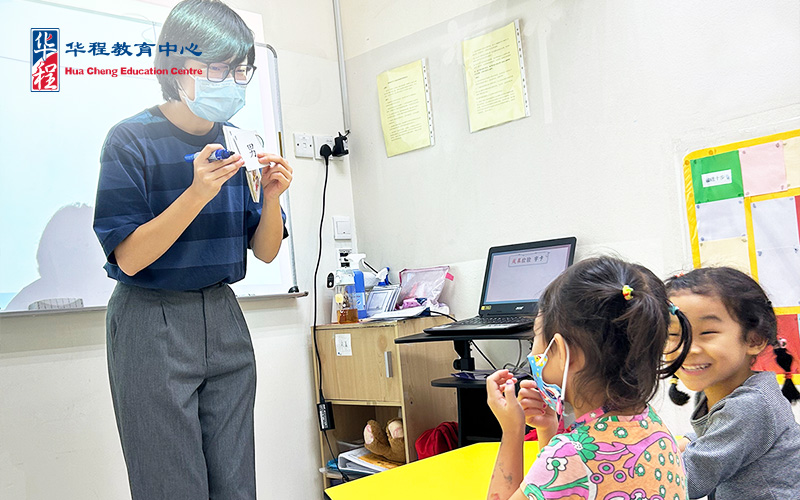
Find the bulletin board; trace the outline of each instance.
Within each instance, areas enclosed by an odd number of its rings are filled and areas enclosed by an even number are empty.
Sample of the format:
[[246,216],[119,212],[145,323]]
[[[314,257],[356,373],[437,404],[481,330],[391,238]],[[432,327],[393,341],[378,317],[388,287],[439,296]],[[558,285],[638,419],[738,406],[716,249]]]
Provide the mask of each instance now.
[[[787,348],[794,358],[791,374],[800,373],[800,263],[800,130],[793,130],[725,145],[705,148],[693,152],[684,157],[683,168],[689,229],[694,267],[731,266],[749,274],[761,284],[774,306],[778,319],[778,336],[787,340]],[[785,373],[775,362],[772,349],[768,348],[758,359],[755,369]]]

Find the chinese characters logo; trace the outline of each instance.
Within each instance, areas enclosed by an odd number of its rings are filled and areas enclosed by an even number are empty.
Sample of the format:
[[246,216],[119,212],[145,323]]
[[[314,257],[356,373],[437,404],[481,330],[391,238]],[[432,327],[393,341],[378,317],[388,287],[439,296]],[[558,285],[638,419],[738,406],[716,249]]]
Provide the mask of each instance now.
[[54,29],[39,29],[31,28],[31,91],[36,92],[55,92],[59,91],[59,42],[60,30],[56,28]]

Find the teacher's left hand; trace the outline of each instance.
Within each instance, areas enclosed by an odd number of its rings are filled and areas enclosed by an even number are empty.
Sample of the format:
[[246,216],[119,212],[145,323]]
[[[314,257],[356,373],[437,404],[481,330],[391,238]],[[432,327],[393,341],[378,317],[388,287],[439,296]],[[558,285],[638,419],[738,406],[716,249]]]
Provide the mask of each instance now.
[[265,153],[258,153],[258,162],[265,166],[261,170],[262,178],[261,180],[263,193],[265,200],[277,200],[280,196],[289,186],[292,180],[292,169],[284,158],[278,155]]

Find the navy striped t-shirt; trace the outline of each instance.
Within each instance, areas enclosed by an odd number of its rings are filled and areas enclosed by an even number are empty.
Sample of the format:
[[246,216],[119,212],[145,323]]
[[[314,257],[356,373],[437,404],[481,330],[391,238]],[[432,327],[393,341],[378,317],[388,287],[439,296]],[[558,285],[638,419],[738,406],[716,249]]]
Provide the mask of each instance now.
[[[174,202],[193,182],[193,165],[183,160],[185,155],[199,151],[209,143],[225,144],[221,123],[216,123],[208,134],[200,136],[189,134],[170,123],[156,106],[118,123],[110,130],[101,153],[101,167],[96,200],[94,228],[107,257],[105,268],[109,277],[124,283],[147,288],[175,290],[195,290],[221,282],[233,283],[244,278],[246,269],[246,252],[261,217],[261,204],[252,201],[243,168],[225,183],[218,194],[209,202],[170,248],[156,261],[133,276],[126,275],[115,262],[114,249],[139,226],[155,218]],[[288,235],[284,226],[284,238]]]

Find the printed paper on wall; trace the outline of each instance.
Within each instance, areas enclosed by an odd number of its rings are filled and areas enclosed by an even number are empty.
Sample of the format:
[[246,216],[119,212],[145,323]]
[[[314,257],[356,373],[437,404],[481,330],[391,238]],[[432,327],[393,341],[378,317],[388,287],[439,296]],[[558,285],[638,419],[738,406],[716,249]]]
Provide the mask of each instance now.
[[466,85],[470,133],[530,115],[519,21],[515,21],[492,32],[462,41],[462,48]]
[[433,123],[426,61],[422,59],[382,73],[376,77],[381,121],[387,155],[389,157],[434,145]]

